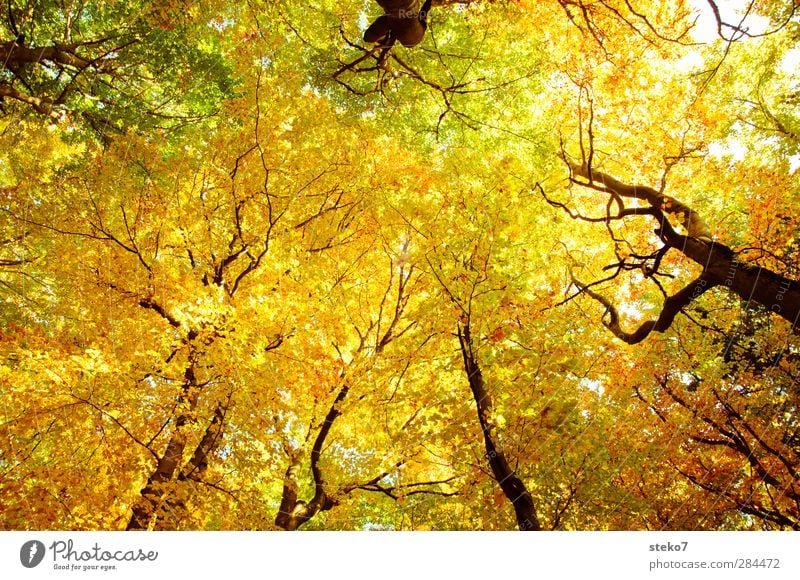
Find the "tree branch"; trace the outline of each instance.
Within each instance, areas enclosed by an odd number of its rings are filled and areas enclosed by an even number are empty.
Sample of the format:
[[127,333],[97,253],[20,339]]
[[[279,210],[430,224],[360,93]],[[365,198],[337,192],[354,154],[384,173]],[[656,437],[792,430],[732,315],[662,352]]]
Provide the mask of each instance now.
[[709,279],[702,276],[691,283],[675,294],[667,298],[664,303],[657,319],[644,322],[632,333],[625,332],[620,325],[619,315],[615,307],[604,297],[591,289],[588,285],[581,282],[573,276],[572,281],[581,291],[603,305],[606,310],[604,316],[603,324],[619,339],[629,344],[636,344],[642,341],[652,332],[665,332],[671,325],[678,313],[695,299],[714,286]]
[[[634,334],[623,333],[618,327],[614,309],[595,294],[591,296],[605,305],[612,316],[610,329],[615,329],[622,340],[641,340],[655,328],[666,330],[679,310],[711,287],[723,285],[747,303],[755,302],[788,321],[794,332],[800,331],[800,283],[765,268],[740,262],[735,252],[726,245],[713,241],[708,227],[696,211],[687,205],[648,186],[626,184],[608,174],[568,161],[573,182],[626,199],[638,199],[649,205],[638,212],[654,218],[659,222],[655,232],[667,248],[674,249],[701,266],[704,270],[698,281],[704,281],[705,285],[690,284],[665,302],[666,311],[658,320],[646,323]],[[678,215],[688,235],[679,234],[671,225],[664,214]]]

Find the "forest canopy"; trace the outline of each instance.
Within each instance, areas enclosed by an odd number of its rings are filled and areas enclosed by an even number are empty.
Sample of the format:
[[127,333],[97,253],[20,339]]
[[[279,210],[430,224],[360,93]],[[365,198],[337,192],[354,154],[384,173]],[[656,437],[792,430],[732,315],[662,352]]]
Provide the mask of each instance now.
[[372,0],[174,1],[3,0],[0,17],[0,530],[800,530],[800,9],[794,0],[434,0],[413,43],[389,32],[372,44],[363,33],[385,10]]

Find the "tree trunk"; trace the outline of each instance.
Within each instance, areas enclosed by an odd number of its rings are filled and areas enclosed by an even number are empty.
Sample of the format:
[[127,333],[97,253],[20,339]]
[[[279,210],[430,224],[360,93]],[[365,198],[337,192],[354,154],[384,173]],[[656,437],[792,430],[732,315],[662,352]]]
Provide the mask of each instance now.
[[477,408],[479,422],[483,434],[487,458],[494,477],[507,499],[512,503],[518,527],[522,531],[536,531],[541,530],[532,497],[524,484],[510,467],[500,446],[492,418],[492,404],[490,395],[486,389],[480,368],[474,355],[469,323],[458,329],[458,333],[465,369]]
[[283,490],[281,502],[275,521],[276,525],[288,531],[296,530],[321,511],[329,510],[337,504],[327,493],[326,484],[319,462],[321,457],[323,445],[335,421],[341,414],[339,407],[346,397],[349,391],[349,386],[343,385],[339,391],[326,416],[313,446],[310,459],[312,475],[314,480],[314,497],[308,502],[298,499],[299,491],[298,473],[300,469],[300,451],[296,452],[292,455],[290,465],[285,473]]
[[133,508],[131,517],[125,530],[146,530],[156,523],[159,517],[158,509],[161,504],[165,485],[174,479],[186,445],[186,437],[183,429],[192,419],[189,414],[196,407],[200,389],[196,382],[194,363],[191,361],[184,374],[184,387],[179,404],[187,405],[188,411],[180,415],[176,420],[175,427],[163,455],[159,459],[153,472],[148,478],[147,483],[141,491],[141,496]]

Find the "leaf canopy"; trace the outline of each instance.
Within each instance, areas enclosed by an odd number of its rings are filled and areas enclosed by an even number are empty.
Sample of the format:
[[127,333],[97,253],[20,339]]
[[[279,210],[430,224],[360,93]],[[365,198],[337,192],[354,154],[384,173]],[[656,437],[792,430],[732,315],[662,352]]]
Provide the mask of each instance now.
[[0,323],[0,526],[4,529],[567,529],[800,529],[800,342],[800,218],[799,15],[792,1],[704,3],[687,1],[483,0],[433,2],[425,38],[416,48],[367,46],[360,35],[381,8],[369,2],[321,0],[312,7],[291,2],[10,2],[4,7],[0,27]]

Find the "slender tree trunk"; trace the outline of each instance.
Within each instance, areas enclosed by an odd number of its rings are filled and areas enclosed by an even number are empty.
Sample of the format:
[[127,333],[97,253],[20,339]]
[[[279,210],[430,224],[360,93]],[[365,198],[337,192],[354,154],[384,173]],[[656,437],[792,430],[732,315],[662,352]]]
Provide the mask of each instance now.
[[349,386],[343,385],[339,391],[326,416],[312,448],[310,461],[312,474],[314,481],[314,495],[310,501],[306,502],[298,498],[299,490],[298,473],[300,469],[300,451],[296,452],[291,458],[291,462],[285,474],[281,503],[275,521],[276,525],[288,531],[296,530],[321,511],[329,510],[337,504],[328,494],[326,484],[320,464],[320,459],[325,441],[335,421],[341,414],[340,406],[349,392]]
[[486,451],[486,456],[494,477],[507,499],[512,503],[518,527],[522,531],[536,531],[541,530],[533,499],[525,485],[510,467],[499,443],[495,426],[492,420],[492,404],[490,395],[486,389],[480,368],[474,355],[469,323],[458,329],[458,333],[465,370],[476,405]]
[[192,420],[190,414],[196,406],[199,394],[200,388],[197,384],[194,368],[194,363],[191,361],[184,374],[184,387],[180,403],[184,404],[188,410],[180,415],[176,420],[174,429],[163,454],[158,460],[155,469],[148,478],[146,485],[141,491],[141,497],[133,507],[132,514],[126,529],[131,530],[146,530],[156,523],[159,516],[158,509],[161,504],[165,485],[172,481],[176,474],[186,446],[185,426]]

